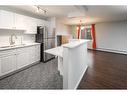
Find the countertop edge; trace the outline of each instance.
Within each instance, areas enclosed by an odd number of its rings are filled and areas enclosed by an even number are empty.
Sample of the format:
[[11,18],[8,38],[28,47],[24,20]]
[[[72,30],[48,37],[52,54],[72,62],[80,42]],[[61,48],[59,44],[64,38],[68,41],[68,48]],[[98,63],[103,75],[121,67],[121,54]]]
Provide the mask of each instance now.
[[12,47],[6,48],[0,48],[0,51],[2,51],[14,49],[27,47],[36,45],[40,45],[40,43],[31,43],[21,46]]
[[[72,42],[67,44],[61,45],[65,48],[69,48],[70,49],[75,48],[85,43],[88,44],[86,43],[90,41],[88,40],[80,40],[82,41],[77,42],[79,41]],[[69,45],[71,44],[76,44],[74,45]]]

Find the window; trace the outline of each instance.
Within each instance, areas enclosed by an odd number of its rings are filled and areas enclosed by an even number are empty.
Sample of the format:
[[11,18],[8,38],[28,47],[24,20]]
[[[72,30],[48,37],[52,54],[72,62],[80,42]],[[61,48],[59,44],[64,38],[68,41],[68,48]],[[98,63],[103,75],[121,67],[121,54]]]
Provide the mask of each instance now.
[[87,34],[86,39],[92,39],[91,34],[91,28],[87,28],[86,31],[86,36]]
[[81,32],[80,30],[81,35],[81,39],[92,39],[91,34],[91,27],[87,27],[89,28],[86,27],[85,28],[81,28]]

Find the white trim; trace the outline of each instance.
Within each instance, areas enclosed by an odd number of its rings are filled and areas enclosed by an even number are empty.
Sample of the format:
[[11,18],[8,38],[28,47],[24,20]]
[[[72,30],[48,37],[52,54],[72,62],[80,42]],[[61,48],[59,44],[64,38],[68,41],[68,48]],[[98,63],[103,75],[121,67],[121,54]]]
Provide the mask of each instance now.
[[95,49],[97,50],[109,52],[116,53],[124,54],[127,54],[127,51],[122,51],[109,49],[99,48]]
[[79,80],[74,88],[74,89],[78,89],[77,88],[81,81],[88,67],[88,65],[87,65],[83,73],[79,79]]

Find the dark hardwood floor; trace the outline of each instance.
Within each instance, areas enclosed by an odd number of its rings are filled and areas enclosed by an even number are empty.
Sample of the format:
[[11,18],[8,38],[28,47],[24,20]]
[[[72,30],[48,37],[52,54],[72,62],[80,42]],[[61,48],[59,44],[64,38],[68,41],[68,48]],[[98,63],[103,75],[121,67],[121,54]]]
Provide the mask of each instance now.
[[79,85],[78,89],[127,89],[127,55],[111,53],[106,52],[96,51],[88,50],[88,52],[89,66]]

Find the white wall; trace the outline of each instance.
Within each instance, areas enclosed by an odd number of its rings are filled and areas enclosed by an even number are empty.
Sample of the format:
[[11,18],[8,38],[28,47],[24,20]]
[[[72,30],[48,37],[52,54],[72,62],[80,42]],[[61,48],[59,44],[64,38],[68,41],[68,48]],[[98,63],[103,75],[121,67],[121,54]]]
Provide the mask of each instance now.
[[56,27],[56,18],[54,17],[50,17],[52,18],[49,18],[47,22],[48,22],[48,26],[47,24],[48,28],[49,35],[54,35],[55,33],[54,34],[55,30],[54,30]]
[[120,52],[124,53],[127,52],[127,21],[122,21],[120,22],[115,22],[103,23],[99,23],[95,25],[96,35],[97,49],[103,50],[116,52]]
[[71,34],[70,27],[70,26],[63,24],[60,18],[55,18],[55,22],[56,34],[55,42],[55,46],[57,46],[57,35],[67,35],[67,36]]
[[70,31],[69,26],[62,23],[60,19],[57,18],[56,21],[56,34],[59,35],[70,35]]
[[22,40],[22,41],[26,43],[27,42],[35,42],[35,35],[27,35],[20,31],[8,31],[0,30],[0,46],[3,46],[11,44],[9,42],[9,40],[11,35],[14,34],[17,36],[17,39],[15,39],[15,43],[18,44],[22,43],[21,42],[21,38]]
[[25,43],[29,42],[27,43],[31,43],[35,42],[35,35],[25,35],[24,33],[23,38],[23,42]]

